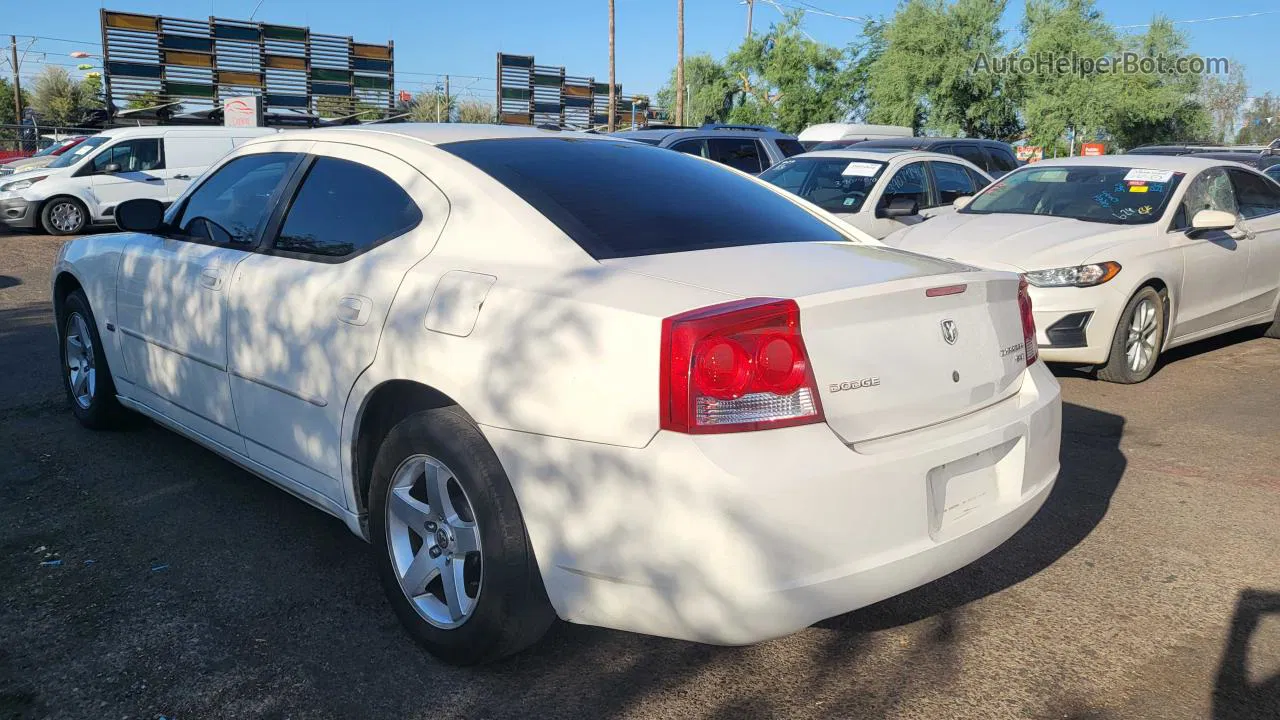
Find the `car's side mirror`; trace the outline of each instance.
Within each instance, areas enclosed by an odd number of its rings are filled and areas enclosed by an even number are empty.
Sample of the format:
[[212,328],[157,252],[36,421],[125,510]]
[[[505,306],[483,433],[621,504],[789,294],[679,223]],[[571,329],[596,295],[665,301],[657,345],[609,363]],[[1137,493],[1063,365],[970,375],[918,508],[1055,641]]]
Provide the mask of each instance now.
[[164,224],[164,205],[160,201],[149,198],[140,198],[124,201],[117,206],[114,214],[115,222],[120,229],[126,231],[152,233],[162,228]]
[[966,207],[973,200],[972,196],[963,195],[956,198],[955,199],[952,204],[955,210],[960,210]]
[[881,208],[877,214],[879,217],[892,218],[903,217],[918,214],[918,203],[912,196],[896,196],[888,204]]
[[115,174],[120,172],[122,168],[120,164],[116,163],[108,163],[101,168],[101,173],[106,174]]
[[1192,220],[1192,227],[1193,231],[1227,230],[1233,228],[1237,223],[1237,217],[1231,213],[1219,210],[1201,210],[1195,214]]

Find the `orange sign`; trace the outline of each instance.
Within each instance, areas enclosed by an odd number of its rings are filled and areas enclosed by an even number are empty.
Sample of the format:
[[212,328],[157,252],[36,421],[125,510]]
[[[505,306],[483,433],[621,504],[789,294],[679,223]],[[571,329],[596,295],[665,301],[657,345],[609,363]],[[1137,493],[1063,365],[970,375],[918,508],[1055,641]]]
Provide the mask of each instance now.
[[1083,143],[1081,152],[1083,156],[1101,156],[1105,154],[1105,147],[1103,143]]

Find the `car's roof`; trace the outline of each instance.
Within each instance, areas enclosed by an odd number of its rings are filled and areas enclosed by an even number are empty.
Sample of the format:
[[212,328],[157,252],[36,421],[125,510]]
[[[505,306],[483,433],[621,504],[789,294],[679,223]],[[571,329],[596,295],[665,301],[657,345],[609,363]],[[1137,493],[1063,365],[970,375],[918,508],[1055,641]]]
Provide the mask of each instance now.
[[151,137],[158,135],[170,135],[215,136],[257,134],[275,135],[277,131],[272,128],[238,128],[218,126],[208,127],[152,125],[142,126],[117,128],[105,130],[97,134],[110,138],[125,138],[138,136]]
[[963,159],[953,155],[908,149],[894,152],[857,150],[855,146],[849,149],[834,149],[813,151],[793,156],[792,159],[812,157],[817,158],[835,158],[889,163],[901,158],[910,159],[933,160],[951,162],[963,161]]
[[871,147],[882,147],[925,148],[944,143],[950,144],[955,143],[965,143],[1007,145],[999,141],[976,138],[917,137],[903,137],[901,138],[885,138],[868,140],[861,144]]
[[361,126],[342,126],[312,130],[287,131],[264,141],[299,138],[312,139],[369,138],[388,135],[411,139],[434,145],[467,141],[512,138],[543,137],[577,138],[599,140],[615,139],[608,136],[579,132],[543,130],[526,126],[466,123],[380,123]]
[[1082,156],[1042,160],[1028,167],[1061,166],[1100,166],[1170,170],[1182,172],[1194,172],[1211,167],[1222,165],[1224,161],[1187,155],[1170,156],[1141,154],[1135,155],[1122,154],[1124,155]]
[[740,138],[745,137],[768,137],[778,139],[790,139],[794,137],[776,129],[764,126],[721,124],[713,124],[694,128],[674,128],[627,130],[616,132],[613,137],[625,139],[648,139],[660,142],[670,136],[699,135]]

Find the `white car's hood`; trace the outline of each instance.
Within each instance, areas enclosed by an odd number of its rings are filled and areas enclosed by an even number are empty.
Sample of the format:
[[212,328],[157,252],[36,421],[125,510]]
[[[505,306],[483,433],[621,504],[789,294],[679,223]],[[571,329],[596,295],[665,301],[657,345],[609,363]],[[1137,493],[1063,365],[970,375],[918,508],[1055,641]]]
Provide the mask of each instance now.
[[1098,253],[1130,239],[1135,235],[1149,233],[1150,225],[1125,226],[1041,215],[960,213],[939,216],[884,238],[885,244],[914,252],[996,269],[1025,271],[1082,264]]
[[0,184],[7,184],[7,183],[39,175],[50,177],[65,175],[69,172],[70,168],[58,168],[40,167],[38,168],[23,168],[12,174],[0,178]]

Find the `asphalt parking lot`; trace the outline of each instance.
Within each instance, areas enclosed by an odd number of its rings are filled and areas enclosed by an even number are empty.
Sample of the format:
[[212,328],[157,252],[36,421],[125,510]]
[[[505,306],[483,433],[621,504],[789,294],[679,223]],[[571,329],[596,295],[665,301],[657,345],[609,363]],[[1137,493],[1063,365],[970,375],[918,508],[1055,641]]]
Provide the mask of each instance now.
[[187,441],[148,423],[124,432],[90,433],[75,424],[60,385],[47,284],[59,237],[0,234],[0,718],[553,718],[1114,718],[1280,718],[1280,343],[1249,331],[1175,351],[1151,380],[1139,386],[1112,386],[1060,368],[1065,404],[1062,476],[1046,506],[1026,528],[993,554],[928,586],[769,643],[743,648],[718,648],[559,623],[535,649],[492,667],[460,670],[439,664],[402,633],[378,586],[367,547],[341,524]]

